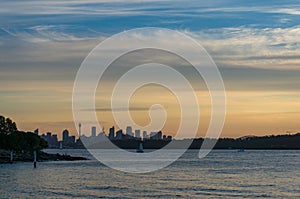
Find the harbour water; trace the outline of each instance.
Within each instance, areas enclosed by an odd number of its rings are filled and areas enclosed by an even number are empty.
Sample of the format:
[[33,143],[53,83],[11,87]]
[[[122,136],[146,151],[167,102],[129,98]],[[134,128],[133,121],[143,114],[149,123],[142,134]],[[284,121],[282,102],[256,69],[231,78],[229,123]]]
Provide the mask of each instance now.
[[144,174],[131,174],[118,171],[109,168],[94,159],[84,150],[47,150],[47,152],[56,153],[62,153],[79,156],[84,156],[91,159],[87,161],[77,161],[73,162],[61,161],[38,162],[37,168],[34,170],[32,162],[8,164],[4,164],[0,165],[0,198],[152,198],[156,197],[165,198],[281,198],[300,198],[300,151],[285,150],[287,151],[273,150],[266,151],[256,150],[247,150],[244,152],[239,152],[235,150],[214,150],[208,156],[203,159],[198,159],[198,150],[188,150],[179,160],[167,167],[158,171]]

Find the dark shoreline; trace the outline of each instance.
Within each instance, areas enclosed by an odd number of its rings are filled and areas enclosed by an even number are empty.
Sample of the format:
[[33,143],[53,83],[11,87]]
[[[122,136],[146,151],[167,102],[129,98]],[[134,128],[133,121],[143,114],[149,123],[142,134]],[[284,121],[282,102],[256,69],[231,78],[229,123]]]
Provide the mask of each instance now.
[[[255,136],[251,136],[239,138],[229,138],[211,139],[205,140],[211,143],[210,144],[214,145],[214,149],[231,149],[264,150],[300,150],[300,133],[292,135],[277,135],[257,137]],[[151,140],[151,139],[140,141],[142,140],[134,139],[115,140],[107,141],[101,141],[90,144],[88,142],[84,145],[71,147],[73,146],[66,147],[70,149],[75,148],[85,149],[83,148],[96,149],[112,149],[112,143],[119,148],[124,149],[137,149],[141,141],[143,144],[143,149],[158,149],[162,148],[166,146],[170,149],[183,149],[187,148],[192,149],[200,149],[204,141],[204,138],[198,138],[196,139],[172,140],[172,144],[170,140]]]
[[[39,151],[37,160],[38,162],[49,161],[73,161],[84,160],[88,160],[87,158],[83,157],[74,156],[68,155],[62,155],[58,153],[54,154],[47,153],[42,151]],[[25,152],[14,152],[13,155],[13,162],[33,162],[33,153]],[[10,151],[8,150],[0,150],[0,164],[3,163],[11,163],[10,158]]]

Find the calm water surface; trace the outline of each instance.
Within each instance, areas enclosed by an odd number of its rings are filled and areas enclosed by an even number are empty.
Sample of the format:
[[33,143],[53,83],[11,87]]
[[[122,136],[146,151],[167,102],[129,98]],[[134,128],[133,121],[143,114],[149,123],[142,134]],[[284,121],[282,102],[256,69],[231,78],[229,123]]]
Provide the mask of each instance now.
[[[197,159],[198,150],[189,150],[184,156],[170,166],[158,171],[145,174],[129,174],[113,170],[92,159],[87,161],[65,162],[67,161],[53,162],[39,162],[37,169],[33,169],[33,163],[26,163],[4,164],[0,165],[0,198],[152,198],[156,197],[167,198],[300,198],[300,151],[247,151],[240,153],[234,150],[217,150],[210,153],[205,159]],[[47,150],[47,152],[60,153],[90,157],[86,150]]]

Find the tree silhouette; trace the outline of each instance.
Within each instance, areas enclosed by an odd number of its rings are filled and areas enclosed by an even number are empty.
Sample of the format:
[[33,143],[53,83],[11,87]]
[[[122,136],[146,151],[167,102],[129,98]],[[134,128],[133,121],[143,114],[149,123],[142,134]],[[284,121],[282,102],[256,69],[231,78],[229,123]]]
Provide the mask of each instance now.
[[12,133],[17,131],[17,127],[15,122],[13,122],[10,118],[6,118],[2,116],[0,116],[0,134],[7,135],[11,134]]
[[28,132],[18,131],[16,123],[14,122],[9,118],[5,118],[4,116],[0,116],[0,149],[12,150],[17,151],[27,151],[40,150],[47,147],[47,142],[43,139],[31,132]]

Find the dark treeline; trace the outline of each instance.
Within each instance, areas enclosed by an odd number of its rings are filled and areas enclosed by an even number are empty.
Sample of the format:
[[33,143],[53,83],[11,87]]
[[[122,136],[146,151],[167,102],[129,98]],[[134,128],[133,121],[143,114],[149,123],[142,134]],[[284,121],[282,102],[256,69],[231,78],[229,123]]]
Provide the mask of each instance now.
[[[217,140],[212,140],[216,142],[216,146],[215,144],[214,149],[267,149],[265,150],[272,149],[300,149],[300,133],[292,135],[277,135],[256,137],[256,136],[240,138],[221,138]],[[173,140],[171,145],[167,144],[171,141],[163,140],[147,140],[143,141],[143,149],[158,149],[162,148],[167,145],[168,145],[168,148],[179,149],[184,148],[188,145],[190,149],[199,149],[203,142],[203,138],[193,139]],[[139,146],[140,140],[113,140],[112,143],[120,148],[125,149],[135,149]],[[87,147],[89,148],[111,148],[111,144],[104,142],[99,142],[92,146]]]
[[[300,133],[296,133],[298,134],[289,135],[291,134],[285,135],[280,135],[262,136],[258,137],[256,136],[240,138],[235,139],[231,138],[222,138],[218,140],[214,148],[215,149],[267,149],[265,150],[272,149],[300,149]],[[199,147],[203,143],[203,139],[195,139],[189,148],[194,149],[199,149]]]
[[39,151],[40,150],[47,147],[47,142],[39,137],[39,136],[31,132],[27,132],[19,131],[15,122],[13,122],[10,118],[6,118],[2,116],[0,116],[0,149],[8,150],[12,150],[16,152],[31,152],[35,150]]

